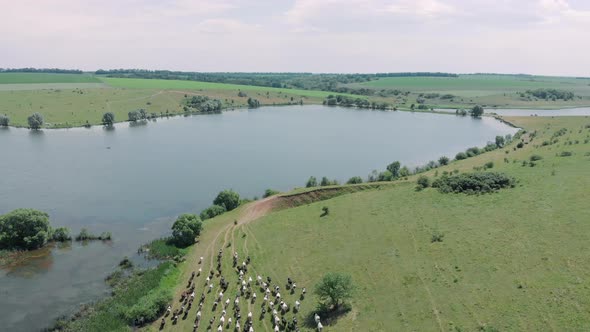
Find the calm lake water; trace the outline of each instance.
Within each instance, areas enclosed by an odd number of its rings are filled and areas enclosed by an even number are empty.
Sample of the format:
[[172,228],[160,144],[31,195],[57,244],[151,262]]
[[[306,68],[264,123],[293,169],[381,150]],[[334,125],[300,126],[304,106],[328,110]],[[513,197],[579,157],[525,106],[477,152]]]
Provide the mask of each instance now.
[[357,175],[364,177],[374,169],[383,170],[388,163],[397,160],[409,166],[420,165],[443,155],[452,156],[470,146],[483,146],[497,135],[513,134],[517,130],[490,118],[478,119],[439,114],[358,110],[317,106],[294,106],[290,107],[269,107],[216,114],[164,119],[135,127],[125,123],[116,125],[113,131],[99,127],[35,132],[12,128],[0,130],[0,214],[21,207],[29,207],[48,211],[54,226],[68,226],[76,234],[83,226],[95,233],[111,231],[115,239],[108,243],[75,244],[65,248],[49,248],[33,253],[24,264],[0,270],[0,330],[15,331],[37,330],[48,325],[58,316],[72,313],[83,303],[95,300],[109,291],[103,281],[125,255],[133,257],[141,244],[167,234],[175,216],[187,212],[198,212],[210,205],[217,192],[230,187],[246,197],[261,196],[266,187],[285,191],[304,184],[309,176],[336,178],[341,181]]

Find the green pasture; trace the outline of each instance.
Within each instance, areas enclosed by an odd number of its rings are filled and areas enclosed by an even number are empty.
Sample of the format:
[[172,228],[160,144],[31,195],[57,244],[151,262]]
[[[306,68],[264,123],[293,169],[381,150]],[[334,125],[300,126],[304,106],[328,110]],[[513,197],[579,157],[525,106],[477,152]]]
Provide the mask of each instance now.
[[[231,252],[237,251],[243,259],[248,254],[252,259],[250,275],[271,276],[283,290],[287,277],[293,278],[299,286],[311,291],[324,273],[331,271],[351,274],[357,287],[350,312],[325,324],[325,331],[493,331],[585,330],[590,323],[590,284],[586,277],[590,272],[590,257],[586,254],[590,240],[590,206],[587,201],[590,178],[590,119],[585,117],[552,118],[529,117],[508,119],[515,124],[526,129],[527,133],[507,147],[430,171],[426,175],[433,179],[446,171],[468,172],[493,160],[493,170],[506,173],[518,179],[517,187],[486,195],[443,194],[432,188],[415,191],[415,177],[390,187],[350,194],[273,213],[249,224],[233,227],[234,213],[207,221],[203,237],[192,253],[192,260],[210,246],[214,252],[224,247],[223,269],[231,281],[229,294],[233,299],[237,277],[231,270]],[[271,330],[269,313],[260,321],[260,301],[255,304],[242,303],[242,314],[253,311],[256,330]],[[312,331],[314,327],[302,324],[315,310],[316,298],[309,293],[296,316],[304,330]],[[212,298],[208,294],[203,317],[204,330],[213,315],[219,320],[220,310],[211,311]],[[174,329],[189,330],[195,317],[195,308],[186,318]],[[554,144],[544,145],[560,128],[567,128]],[[280,291],[291,305],[300,294]],[[195,263],[186,265],[184,276],[199,266]],[[204,281],[202,276],[197,282],[197,294],[202,293]],[[432,234],[443,234],[443,242],[432,242]],[[541,156],[532,168],[529,163],[532,155]],[[329,216],[320,217],[323,206],[329,207]],[[560,157],[563,151],[571,152],[572,156]],[[516,149],[516,143],[523,141],[524,148]]]
[[71,74],[49,73],[29,73],[9,72],[7,73],[0,73],[0,84],[19,84],[42,83],[100,83],[100,80],[91,74]]

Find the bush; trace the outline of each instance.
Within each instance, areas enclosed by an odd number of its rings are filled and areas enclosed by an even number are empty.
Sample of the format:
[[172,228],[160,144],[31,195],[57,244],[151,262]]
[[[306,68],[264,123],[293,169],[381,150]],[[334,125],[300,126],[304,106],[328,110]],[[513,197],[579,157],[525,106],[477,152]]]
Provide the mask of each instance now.
[[329,213],[329,208],[325,206],[323,207],[322,208],[322,212],[321,217],[327,216]]
[[0,114],[0,126],[8,126],[10,121],[9,117],[5,115]]
[[519,149],[524,147],[524,143],[523,142],[519,142],[517,145],[517,149],[518,147]]
[[27,118],[30,129],[38,130],[42,127],[44,122],[44,118],[43,115],[37,112],[36,112]]
[[200,234],[202,227],[202,223],[200,219],[196,215],[192,214],[184,214],[179,216],[175,222],[172,227],[172,237],[175,244],[180,247],[185,247],[193,244],[196,237]]
[[114,113],[110,112],[107,112],[103,115],[102,120],[103,125],[108,126],[112,126],[112,125],[115,121],[115,117]]
[[109,232],[105,232],[101,233],[102,234],[98,236],[98,238],[99,240],[103,240],[104,241],[113,239],[112,238],[112,234]]
[[220,205],[212,205],[201,212],[200,215],[201,220],[205,220],[210,219],[222,214],[226,211],[225,207]]
[[65,227],[61,227],[54,230],[52,235],[52,239],[57,242],[63,242],[70,241],[72,238],[70,234],[70,230]]
[[281,192],[271,189],[266,189],[264,195],[263,193],[263,198],[265,198],[279,194]]
[[306,184],[307,189],[308,188],[313,187],[317,187],[318,183],[317,184],[317,179],[313,176],[311,176],[308,180]]
[[438,188],[441,193],[464,193],[468,194],[485,193],[493,192],[503,188],[514,187],[516,183],[515,179],[503,173],[493,172],[477,172],[473,173],[468,173],[450,176],[444,176],[436,180],[432,184],[432,186]]
[[560,153],[559,156],[562,157],[568,157],[573,155],[573,153],[569,151],[564,151]]
[[431,243],[442,242],[443,242],[444,234],[443,234],[439,232],[434,232],[431,237]]
[[466,150],[467,157],[473,157],[478,155],[482,152],[481,151],[478,147],[472,147]]
[[429,187],[430,185],[430,181],[428,177],[423,175],[420,175],[417,180],[417,184],[416,188],[417,190],[421,190]]
[[232,190],[225,190],[221,192],[217,195],[217,196],[213,202],[216,205],[223,206],[228,211],[230,211],[238,207],[240,203],[240,195]]
[[377,180],[380,181],[392,181],[394,178],[393,174],[388,170],[387,170],[378,174],[378,176]]
[[492,161],[488,161],[490,162],[485,163],[483,167],[485,169],[489,169],[494,167],[494,163]]
[[51,230],[50,228],[49,217],[47,213],[31,209],[17,209],[9,213],[0,216],[0,249],[22,249],[29,250],[41,248],[47,243]]
[[535,161],[542,160],[543,158],[542,156],[538,155],[533,155],[530,157],[530,161]]
[[347,182],[347,184],[358,184],[363,183],[363,182],[362,178],[358,176],[353,176],[355,177],[351,177]]
[[75,238],[76,241],[82,241],[93,240],[97,238],[97,237],[91,234],[86,228],[82,228],[80,232]]
[[153,291],[142,297],[133,306],[126,310],[124,314],[126,322],[131,325],[143,318],[145,323],[152,322],[159,318],[163,314],[166,309],[168,304],[172,301],[172,297],[170,293],[163,289],[157,291]]
[[455,157],[456,160],[463,160],[468,158],[467,154],[463,152],[459,152]]
[[449,161],[450,161],[448,157],[444,156],[440,157],[438,161],[441,166],[443,166],[448,165]]
[[481,105],[477,105],[473,107],[470,112],[473,117],[481,117],[483,115],[484,111],[483,107],[479,106]]
[[133,267],[133,264],[130,259],[126,256],[121,261],[119,264],[119,266],[125,269]]

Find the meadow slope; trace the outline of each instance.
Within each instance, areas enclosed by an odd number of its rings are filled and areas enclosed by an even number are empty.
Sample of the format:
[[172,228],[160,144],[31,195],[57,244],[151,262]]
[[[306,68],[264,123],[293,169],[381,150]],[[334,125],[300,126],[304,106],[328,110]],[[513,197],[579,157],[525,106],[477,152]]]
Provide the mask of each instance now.
[[[178,296],[185,286],[190,272],[200,267],[205,271],[215,268],[216,253],[223,248],[223,275],[231,281],[227,296],[234,299],[237,277],[231,266],[231,252],[237,251],[243,260],[248,254],[252,259],[250,275],[272,276],[272,280],[283,287],[288,276],[296,280],[299,289],[305,286],[310,291],[326,271],[351,273],[358,289],[351,302],[352,311],[327,325],[324,331],[425,331],[584,330],[590,323],[590,288],[586,277],[590,272],[590,258],[586,254],[590,241],[590,207],[587,202],[590,179],[590,119],[586,117],[556,118],[527,117],[508,120],[528,130],[522,138],[524,148],[516,149],[516,142],[505,148],[442,167],[427,173],[431,179],[445,171],[467,172],[489,161],[494,161],[493,170],[508,173],[518,180],[517,187],[486,195],[443,194],[432,188],[419,192],[415,190],[415,177],[392,186],[350,194],[289,209],[278,210],[256,219],[270,211],[268,204],[259,214],[244,211],[260,211],[250,205],[206,222],[204,234],[191,251],[179,282],[174,308],[179,308]],[[256,331],[271,330],[270,314],[259,320],[261,294],[255,305],[243,299],[240,305],[243,317],[252,310]],[[211,310],[214,294],[219,293],[218,278],[214,290],[206,298],[200,330],[206,330],[210,318],[217,316],[212,328],[217,329],[221,309]],[[296,316],[303,330],[313,330],[303,322],[315,309],[316,298],[309,292]],[[174,327],[168,319],[166,330],[191,331],[196,312],[194,306],[187,318]],[[204,291],[205,273],[196,279],[197,297]],[[543,146],[544,141],[551,141],[560,128],[566,128],[556,143]],[[301,294],[299,290],[294,294],[282,293],[290,305]],[[533,154],[543,157],[532,168],[529,161]],[[442,242],[430,242],[434,233],[445,235]],[[322,206],[329,207],[330,215],[320,218]],[[199,256],[206,257],[201,267],[196,263]],[[571,152],[571,156],[558,156],[564,152]],[[286,316],[290,319],[295,315],[290,311]]]

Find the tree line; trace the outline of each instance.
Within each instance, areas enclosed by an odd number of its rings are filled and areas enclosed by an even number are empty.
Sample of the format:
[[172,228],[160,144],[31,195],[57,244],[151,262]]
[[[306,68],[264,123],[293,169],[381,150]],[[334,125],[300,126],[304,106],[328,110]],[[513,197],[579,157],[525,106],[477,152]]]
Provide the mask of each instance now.
[[70,69],[48,68],[0,68],[0,73],[5,72],[7,73],[11,72],[32,73],[52,73],[73,74],[81,74],[84,72],[83,71],[76,69]]

